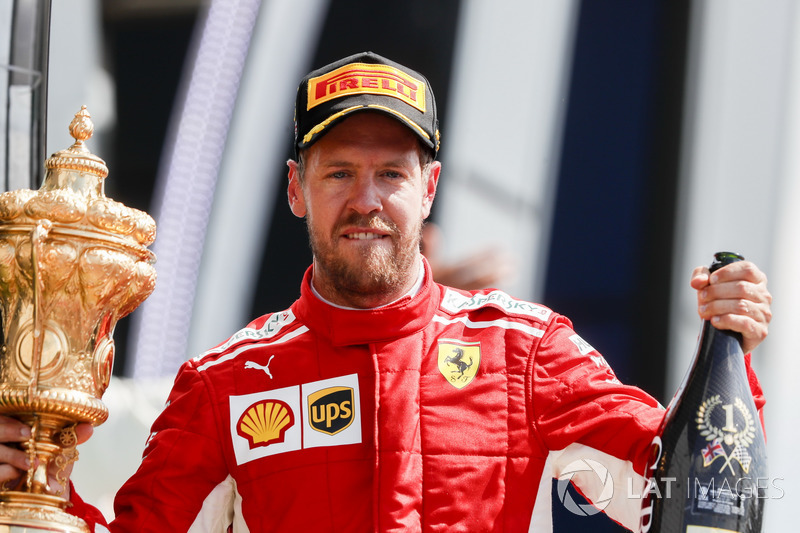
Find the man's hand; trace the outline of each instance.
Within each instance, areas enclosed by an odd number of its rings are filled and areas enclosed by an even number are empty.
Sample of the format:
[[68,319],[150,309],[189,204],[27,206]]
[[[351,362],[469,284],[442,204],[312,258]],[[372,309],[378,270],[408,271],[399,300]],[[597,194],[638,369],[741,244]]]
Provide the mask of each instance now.
[[[0,484],[4,483],[17,478],[28,469],[29,464],[27,454],[18,448],[4,444],[0,444]],[[22,443],[30,438],[31,431],[29,426],[12,418],[0,415],[0,442],[7,443]]]
[[711,321],[717,329],[737,331],[742,334],[744,353],[750,352],[767,337],[769,323],[772,317],[771,307],[772,297],[767,288],[767,277],[750,261],[740,261],[727,265],[710,275],[708,267],[698,267],[694,269],[691,280],[691,286],[697,291],[698,305],[698,313],[702,319]]
[[[17,480],[26,474],[30,465],[28,455],[17,445],[30,440],[31,430],[29,426],[13,418],[0,415],[0,485],[6,482],[7,486],[14,486],[10,481]],[[56,478],[57,467],[52,460],[48,470],[48,483],[55,494],[64,489],[64,497],[69,499],[68,487],[62,487]],[[93,427],[87,423],[82,423],[74,427],[78,445],[87,441],[93,433]],[[69,464],[60,475],[63,479],[68,479],[74,465]]]

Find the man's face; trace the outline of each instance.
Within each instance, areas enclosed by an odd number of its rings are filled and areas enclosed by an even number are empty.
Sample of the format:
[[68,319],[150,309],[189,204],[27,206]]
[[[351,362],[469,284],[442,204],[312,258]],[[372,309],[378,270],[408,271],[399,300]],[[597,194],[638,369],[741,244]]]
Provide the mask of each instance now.
[[295,162],[290,162],[289,202],[294,214],[306,217],[314,260],[314,286],[324,297],[337,304],[364,308],[382,305],[400,297],[412,287],[417,278],[420,258],[419,243],[422,222],[429,215],[441,164],[434,162],[421,169],[418,139],[409,129],[393,119],[377,113],[359,112],[341,122],[307,150],[304,158],[305,170],[301,184]]

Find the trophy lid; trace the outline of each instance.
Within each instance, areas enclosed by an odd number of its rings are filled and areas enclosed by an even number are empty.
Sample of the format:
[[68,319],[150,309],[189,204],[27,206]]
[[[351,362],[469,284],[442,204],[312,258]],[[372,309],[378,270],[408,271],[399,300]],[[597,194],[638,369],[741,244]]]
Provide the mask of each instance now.
[[71,187],[91,194],[92,192],[102,194],[102,180],[107,177],[109,172],[108,168],[103,160],[90,152],[85,143],[93,134],[94,126],[85,104],[74,117],[69,126],[69,131],[75,142],[68,148],[55,153],[45,161],[46,174],[43,189]]
[[44,182],[38,192],[25,189],[0,193],[0,230],[9,230],[14,227],[25,232],[24,227],[46,220],[48,225],[55,224],[52,232],[81,232],[86,238],[107,239],[118,239],[127,246],[132,246],[140,253],[152,259],[152,253],[144,249],[155,240],[155,222],[147,213],[128,207],[105,196],[104,191],[104,181],[110,172],[104,161],[90,152],[85,143],[93,134],[93,124],[86,106],[82,106],[69,125],[69,131],[75,142],[68,148],[54,153],[45,163],[46,170]]

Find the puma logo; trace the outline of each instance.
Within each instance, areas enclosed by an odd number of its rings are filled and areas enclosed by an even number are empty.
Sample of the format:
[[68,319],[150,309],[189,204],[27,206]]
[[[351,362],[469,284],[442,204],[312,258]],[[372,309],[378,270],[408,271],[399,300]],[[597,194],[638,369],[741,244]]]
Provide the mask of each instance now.
[[244,368],[249,369],[259,369],[264,371],[268,375],[270,379],[274,379],[269,369],[269,366],[272,360],[276,356],[272,355],[269,359],[266,365],[261,365],[253,361],[247,361],[244,366]]

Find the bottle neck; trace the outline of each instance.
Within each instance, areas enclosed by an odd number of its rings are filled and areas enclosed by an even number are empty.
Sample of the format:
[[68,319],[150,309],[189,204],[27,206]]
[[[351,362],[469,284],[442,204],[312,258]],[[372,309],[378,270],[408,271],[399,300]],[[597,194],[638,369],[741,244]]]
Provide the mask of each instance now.
[[[742,349],[743,341],[741,333],[730,330],[723,330],[715,328],[709,320],[704,320],[702,328],[702,337],[706,342],[710,342],[714,340],[725,338],[730,340],[729,343],[734,341],[738,344],[740,352]],[[703,351],[702,349],[698,351]]]

